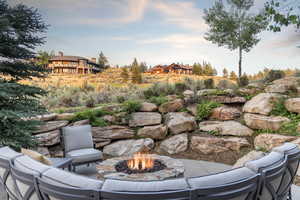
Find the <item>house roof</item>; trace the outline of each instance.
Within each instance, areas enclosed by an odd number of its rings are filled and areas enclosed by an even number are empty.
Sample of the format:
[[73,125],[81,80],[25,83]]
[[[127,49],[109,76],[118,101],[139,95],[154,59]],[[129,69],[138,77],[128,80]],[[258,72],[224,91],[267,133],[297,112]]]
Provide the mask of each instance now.
[[78,62],[80,60],[87,60],[88,62],[89,63],[96,64],[96,63],[86,58],[78,56],[54,56],[50,59],[48,60],[53,61],[71,61]]

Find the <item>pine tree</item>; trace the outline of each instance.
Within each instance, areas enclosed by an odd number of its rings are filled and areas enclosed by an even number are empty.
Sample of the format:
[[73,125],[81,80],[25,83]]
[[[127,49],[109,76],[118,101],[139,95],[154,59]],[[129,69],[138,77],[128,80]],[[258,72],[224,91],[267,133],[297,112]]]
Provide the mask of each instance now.
[[146,72],[148,70],[148,66],[147,66],[146,62],[141,62],[140,67],[142,73]]
[[100,54],[99,53],[98,63],[100,67],[100,69],[105,69],[109,68],[109,64],[108,59],[103,53],[102,50]]
[[129,78],[129,74],[127,68],[128,67],[122,67],[121,78],[122,76],[123,82],[127,82]]
[[228,78],[228,71],[225,67],[223,70],[223,76],[224,78]]
[[235,72],[233,70],[230,74],[230,77],[228,77],[232,80],[237,80],[238,77],[237,76]]
[[140,65],[138,63],[137,59],[135,58],[131,66],[132,78],[132,82],[134,83],[138,83],[136,84],[142,83],[142,75]]
[[45,32],[47,28],[40,15],[37,11],[22,4],[18,4],[14,6],[10,6],[6,1],[0,0],[1,19],[0,22],[0,45],[1,43],[0,54],[2,59],[0,59],[0,141],[0,145],[7,145],[17,149],[21,147],[33,147],[36,143],[32,134],[36,129],[38,122],[31,120],[25,120],[45,111],[38,99],[39,96],[47,94],[44,90],[35,86],[24,85],[18,81],[35,77],[42,78],[46,76],[47,71],[42,65],[37,65],[31,61],[35,56],[34,48],[44,43],[44,38],[40,35]]
[[192,70],[193,74],[197,75],[201,75],[201,67],[198,63],[194,63],[193,66]]

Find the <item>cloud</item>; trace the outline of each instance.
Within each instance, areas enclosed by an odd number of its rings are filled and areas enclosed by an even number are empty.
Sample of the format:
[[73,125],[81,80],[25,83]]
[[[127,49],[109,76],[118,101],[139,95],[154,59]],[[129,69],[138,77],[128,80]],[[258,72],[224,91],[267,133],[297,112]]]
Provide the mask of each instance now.
[[167,44],[172,46],[176,48],[189,48],[189,47],[201,44],[206,44],[208,43],[204,38],[199,35],[183,34],[173,34],[171,35],[170,35],[158,38],[150,39],[145,39],[138,41],[138,43],[143,44]]
[[195,2],[187,2],[189,1],[181,2],[177,2],[165,0],[157,0],[152,4],[154,8],[164,15],[165,18],[165,22],[177,25],[187,29],[199,32],[203,32],[207,30],[208,27],[205,22],[203,18],[203,10],[197,8],[195,4]]
[[49,16],[54,23],[62,24],[81,25],[95,25],[93,26],[112,24],[126,24],[136,22],[143,19],[144,14],[146,10],[149,0],[111,0],[107,1],[99,0],[37,0],[23,0],[24,4],[45,10],[45,13],[49,13]]
[[115,11],[113,12],[120,13],[117,17],[107,17],[103,18],[95,17],[90,17],[80,18],[80,19],[76,21],[76,23],[81,24],[95,25],[108,24],[126,24],[136,22],[142,20],[148,4],[149,0],[124,0],[116,1],[118,0],[114,0],[111,2],[114,6],[110,8]]

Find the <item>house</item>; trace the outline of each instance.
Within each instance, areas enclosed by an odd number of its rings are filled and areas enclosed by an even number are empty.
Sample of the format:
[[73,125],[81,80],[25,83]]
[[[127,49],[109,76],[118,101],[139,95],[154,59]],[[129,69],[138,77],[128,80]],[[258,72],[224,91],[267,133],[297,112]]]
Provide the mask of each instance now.
[[65,56],[64,57],[63,52],[59,52],[59,55],[57,56],[52,57],[49,61],[48,67],[51,69],[52,73],[62,73],[79,74],[83,74],[96,73],[101,71],[100,67],[96,62],[96,58],[88,59],[83,57],[77,56]]
[[172,63],[174,64],[168,65],[158,65],[154,67],[147,71],[150,72],[148,73],[155,74],[169,73],[184,74],[192,74],[192,68],[191,66],[178,64]]

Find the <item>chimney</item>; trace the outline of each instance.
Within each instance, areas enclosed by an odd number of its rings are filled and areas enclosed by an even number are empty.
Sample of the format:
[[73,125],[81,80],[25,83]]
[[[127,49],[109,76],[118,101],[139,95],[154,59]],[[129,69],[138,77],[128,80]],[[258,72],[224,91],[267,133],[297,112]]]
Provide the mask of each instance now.
[[63,52],[61,51],[59,51],[58,54],[59,56],[63,56]]
[[96,58],[91,58],[90,60],[95,63],[97,62]]

